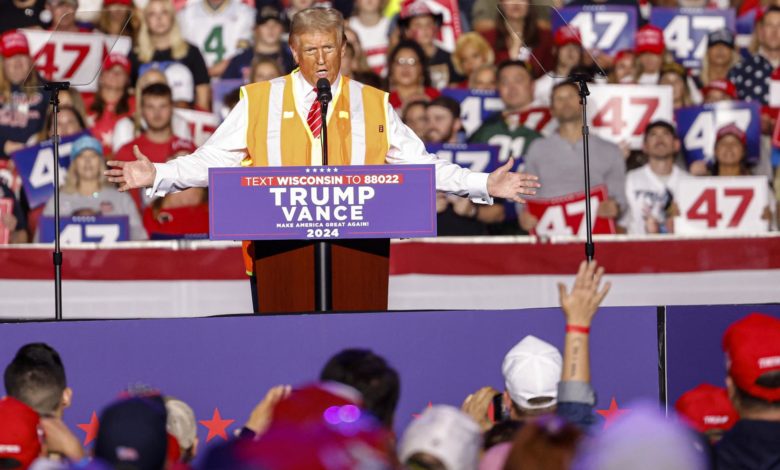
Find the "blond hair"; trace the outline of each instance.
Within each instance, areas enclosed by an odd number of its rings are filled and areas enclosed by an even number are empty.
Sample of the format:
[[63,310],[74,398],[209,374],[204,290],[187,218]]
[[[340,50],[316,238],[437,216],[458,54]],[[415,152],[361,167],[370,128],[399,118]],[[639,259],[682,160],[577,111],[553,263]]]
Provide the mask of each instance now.
[[155,83],[163,83],[168,84],[166,75],[159,69],[155,68],[151,68],[138,78],[134,91],[136,107],[133,118],[134,128],[134,136],[137,137],[143,132],[141,107],[142,109],[142,103],[141,94],[144,88]]
[[463,67],[460,58],[460,54],[462,50],[470,46],[476,48],[480,54],[486,59],[485,65],[492,65],[495,60],[494,50],[481,34],[474,32],[469,32],[464,34],[463,34],[457,39],[455,48],[451,58],[455,69],[459,74],[463,75],[464,73]]
[[[21,85],[21,91],[29,98],[41,91],[39,88],[39,78],[37,70],[32,70]],[[0,55],[0,104],[11,101],[12,83],[5,77],[4,64],[4,60]],[[30,67],[32,68],[33,65],[32,58],[27,57],[30,59]]]
[[136,49],[136,53],[140,62],[145,63],[151,61],[155,51],[148,25],[146,21],[146,15],[153,3],[161,3],[164,7],[166,11],[171,17],[172,25],[168,34],[171,46],[171,54],[174,60],[178,60],[184,58],[187,54],[189,46],[183,38],[178,24],[176,20],[175,10],[171,0],[150,0],[144,9],[138,34]]
[[[69,194],[74,194],[78,192],[80,181],[76,169],[75,160],[79,157],[75,156],[71,156],[72,160],[65,177],[65,181],[61,188],[61,192]],[[98,154],[100,161],[100,167],[98,183],[99,190],[101,190],[108,185],[107,179],[104,174],[107,169],[106,163],[102,155]]]
[[294,48],[296,39],[303,34],[313,32],[330,32],[335,30],[338,44],[340,47],[343,43],[344,39],[344,19],[342,15],[338,10],[331,8],[311,7],[296,13],[292,20],[289,37],[290,46]]

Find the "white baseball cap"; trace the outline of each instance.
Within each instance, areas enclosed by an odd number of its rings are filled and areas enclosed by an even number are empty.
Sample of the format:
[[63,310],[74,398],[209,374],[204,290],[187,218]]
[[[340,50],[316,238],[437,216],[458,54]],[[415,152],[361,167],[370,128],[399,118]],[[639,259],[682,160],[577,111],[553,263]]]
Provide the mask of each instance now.
[[[557,389],[562,370],[562,358],[560,352],[552,345],[530,334],[512,348],[505,357],[502,366],[502,370],[506,388],[513,402],[521,408],[526,409],[537,409],[546,408],[557,403]],[[551,398],[552,402],[542,403],[530,403],[529,400],[543,397]]]
[[164,72],[167,82],[171,89],[172,93],[172,101],[177,102],[182,101],[190,103],[194,102],[194,82],[193,75],[188,67],[180,63],[175,62],[165,67]]
[[481,429],[477,423],[468,415],[456,408],[448,405],[436,405],[426,409],[421,415],[408,426],[403,435],[399,447],[399,457],[402,463],[417,453],[424,453],[436,458],[444,465],[447,470],[472,470],[477,468],[482,439]]

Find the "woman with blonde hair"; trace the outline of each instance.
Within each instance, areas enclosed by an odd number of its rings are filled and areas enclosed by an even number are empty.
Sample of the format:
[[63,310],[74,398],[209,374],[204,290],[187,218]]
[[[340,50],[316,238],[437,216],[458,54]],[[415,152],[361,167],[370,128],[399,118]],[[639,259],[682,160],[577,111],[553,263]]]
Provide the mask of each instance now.
[[714,31],[708,34],[707,45],[707,49],[702,60],[702,67],[700,77],[702,84],[706,86],[711,82],[715,80],[727,80],[729,71],[740,59],[739,53],[735,47],[735,41],[734,34],[726,28],[720,30]]
[[186,66],[192,73],[195,86],[195,106],[203,110],[211,110],[211,93],[210,82],[206,65],[202,55],[197,47],[185,41],[182,37],[171,0],[150,0],[143,11],[135,49],[129,55],[133,68],[133,81],[147,70],[155,66],[164,69],[170,62],[177,62]]
[[[468,78],[480,67],[494,64],[495,55],[493,49],[483,36],[475,32],[468,32],[460,36],[457,41],[452,57],[453,64],[455,69],[460,75]],[[468,80],[465,80],[458,85],[464,87],[468,87]]]
[[[127,216],[129,220],[130,238],[134,240],[144,240],[148,239],[137,209],[133,200],[128,194],[119,192],[114,185],[108,183],[104,174],[107,168],[103,156],[101,143],[91,136],[83,136],[75,141],[72,145],[70,165],[60,192],[60,210],[63,217],[76,215],[93,216]],[[51,216],[54,212],[54,201],[52,197],[47,203],[43,211],[43,216]]]

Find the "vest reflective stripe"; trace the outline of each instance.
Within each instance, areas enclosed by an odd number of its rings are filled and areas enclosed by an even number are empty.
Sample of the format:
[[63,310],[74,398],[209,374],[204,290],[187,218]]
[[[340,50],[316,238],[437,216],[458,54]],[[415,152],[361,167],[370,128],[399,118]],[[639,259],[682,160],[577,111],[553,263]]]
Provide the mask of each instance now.
[[[295,90],[292,74],[269,81],[251,84],[242,88],[242,97],[248,100],[247,148],[248,156],[243,164],[258,166],[306,166],[311,164],[312,152],[321,145],[319,139],[314,139],[306,121],[306,116],[300,116],[295,105]],[[389,149],[388,106],[388,93],[353,81],[342,75],[339,88],[330,106],[327,118],[329,161],[330,165],[342,165],[383,164]],[[251,274],[253,266],[249,243],[243,243],[244,259],[247,273]]]

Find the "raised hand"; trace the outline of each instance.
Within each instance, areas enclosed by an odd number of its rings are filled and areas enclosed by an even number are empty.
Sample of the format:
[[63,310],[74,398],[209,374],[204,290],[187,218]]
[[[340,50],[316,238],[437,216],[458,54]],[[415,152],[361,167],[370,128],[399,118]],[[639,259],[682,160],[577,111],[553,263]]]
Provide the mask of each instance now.
[[248,420],[244,426],[259,435],[265,432],[271,424],[273,410],[278,403],[289,396],[293,388],[288,385],[278,385],[270,389],[265,396],[255,407],[252,411]]
[[119,184],[119,191],[127,191],[132,189],[151,186],[154,182],[156,174],[156,170],[153,163],[142,153],[136,144],[133,149],[136,160],[128,162],[113,160],[107,162],[107,165],[112,168],[104,172],[108,177],[108,181]]
[[567,292],[566,286],[562,282],[558,284],[560,303],[565,315],[567,325],[590,327],[593,318],[598,308],[610,289],[612,283],[606,282],[603,288],[599,290],[604,271],[604,267],[599,267],[595,261],[582,261],[575,279],[571,292]]
[[493,197],[497,197],[521,203],[525,202],[521,195],[536,195],[536,188],[540,187],[537,176],[518,172],[512,172],[511,169],[514,163],[514,159],[510,157],[506,164],[490,173],[488,177],[487,187],[489,195]]

